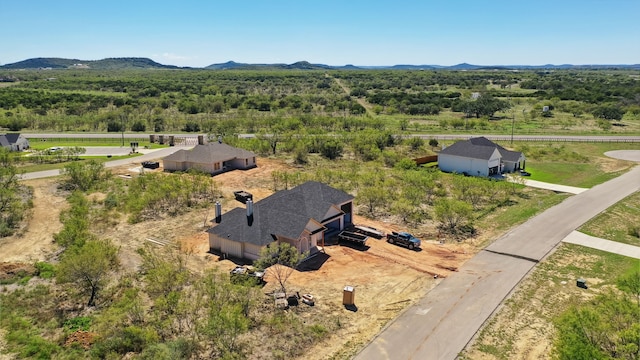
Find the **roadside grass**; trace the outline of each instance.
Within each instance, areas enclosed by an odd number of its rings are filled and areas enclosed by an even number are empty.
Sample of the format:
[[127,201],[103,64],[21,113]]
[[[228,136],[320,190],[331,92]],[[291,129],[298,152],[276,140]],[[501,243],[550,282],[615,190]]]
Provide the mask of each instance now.
[[605,152],[615,150],[637,150],[639,145],[632,143],[558,143],[536,142],[517,142],[512,146],[502,143],[504,147],[523,152],[527,158],[526,165],[526,170],[531,173],[530,179],[546,182],[572,186],[588,188],[607,181],[623,174],[635,164],[628,161],[613,159],[604,155]]
[[527,171],[531,173],[530,179],[545,182],[585,188],[590,188],[594,186],[605,182],[621,175],[627,171],[605,172],[596,164],[589,163],[587,164],[565,163],[537,163],[533,165],[527,165]]
[[[54,147],[74,147],[103,146],[110,146],[119,147],[123,146],[121,138],[77,138],[79,139],[71,138],[40,139],[34,138],[36,139],[30,139],[30,148],[34,150],[45,150]],[[138,141],[139,148],[147,147],[152,149],[168,147],[168,145],[161,145],[154,143],[153,144],[148,141],[148,137],[144,142],[139,141],[145,137],[141,137],[140,139],[129,139],[125,138],[124,147],[130,147],[130,142]]]
[[586,234],[618,242],[636,246],[640,246],[640,192],[636,192],[603,212],[583,225],[578,230]]
[[[33,164],[21,166],[18,167],[20,171],[22,171],[26,173],[33,172],[50,170],[61,169],[66,165],[71,163],[75,161],[67,161],[63,162],[50,164]],[[96,161],[100,163],[105,163],[105,162],[141,156],[144,154],[138,153],[135,154],[119,156],[113,156],[109,158],[105,156],[96,156],[80,157],[80,160],[76,161],[82,161],[91,159]]]
[[[568,198],[569,194],[557,194],[551,191],[532,188],[524,188],[515,203],[511,203],[507,206],[497,207],[485,210],[486,215],[481,215],[475,222],[476,228],[483,229],[508,229],[523,223],[532,217],[560,203]],[[487,243],[481,243],[478,247],[484,247]],[[494,241],[493,237],[485,241]]]
[[[527,353],[530,358],[550,359],[555,330],[552,320],[574,304],[580,304],[603,292],[608,291],[614,287],[617,278],[638,265],[638,260],[572,244],[562,244],[549,258],[538,264],[532,273],[525,279],[481,330],[472,345],[461,354],[461,359],[502,359],[523,358]],[[588,289],[577,288],[576,283],[577,278],[586,278]]]

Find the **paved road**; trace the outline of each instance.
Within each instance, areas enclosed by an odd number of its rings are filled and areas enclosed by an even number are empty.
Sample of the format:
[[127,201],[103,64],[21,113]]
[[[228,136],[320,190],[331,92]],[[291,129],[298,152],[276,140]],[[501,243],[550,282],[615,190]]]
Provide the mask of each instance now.
[[640,259],[640,247],[622,243],[600,238],[591,236],[577,231],[573,231],[561,241],[568,243],[575,244],[600,250],[625,256]]
[[[109,168],[132,164],[139,164],[144,161],[148,161],[160,159],[181,149],[188,149],[193,147],[191,146],[175,146],[177,147],[172,147],[155,150],[141,156],[105,162],[105,167]],[[25,180],[43,178],[56,176],[60,175],[60,170],[48,170],[44,171],[34,172],[23,174],[20,178],[21,180]]]
[[99,139],[102,138],[119,139],[123,137],[126,139],[130,139],[149,138],[149,135],[164,135],[165,137],[172,136],[178,137],[197,138],[198,136],[204,134],[168,134],[146,133],[71,133],[20,133],[28,139],[47,139],[74,138],[72,139],[83,138]]
[[394,320],[359,353],[353,358],[359,360],[392,359],[436,359],[441,360],[454,359],[500,304],[537,263],[553,251],[564,238],[586,221],[630,194],[640,190],[640,166],[636,166],[628,173],[568,199],[510,231],[464,264],[457,273],[445,279],[424,297]]

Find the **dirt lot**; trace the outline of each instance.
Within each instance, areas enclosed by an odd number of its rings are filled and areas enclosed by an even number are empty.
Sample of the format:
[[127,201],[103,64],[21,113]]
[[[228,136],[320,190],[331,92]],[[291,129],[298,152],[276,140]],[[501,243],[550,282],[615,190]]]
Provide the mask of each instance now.
[[[294,272],[288,283],[289,292],[311,293],[317,301],[313,311],[328,314],[340,319],[340,328],[306,355],[304,359],[344,358],[352,355],[390,320],[436,285],[439,280],[448,276],[474,254],[473,246],[456,243],[441,244],[433,239],[423,238],[422,251],[413,251],[371,238],[364,249],[336,245],[328,246],[313,260],[320,264],[317,270]],[[190,254],[190,267],[195,271],[216,267],[226,272],[235,266],[230,260],[221,260],[215,255],[208,253],[208,237],[204,231],[210,226],[214,212],[213,203],[210,208],[175,217],[155,220],[133,225],[127,223],[124,216],[98,228],[100,235],[113,240],[120,248],[120,257],[125,269],[135,270],[141,262],[135,250],[152,239],[179,244],[181,249]],[[32,219],[23,235],[3,239],[0,243],[1,262],[31,262],[48,259],[57,250],[51,236],[61,228],[58,215],[66,206],[64,198],[56,192],[55,179],[43,179],[29,182],[34,188],[34,209]],[[259,159],[257,169],[230,172],[215,177],[224,195],[223,213],[234,207],[243,205],[233,199],[233,190],[245,190],[251,192],[257,201],[271,194],[273,184],[270,175],[272,171],[286,169],[288,165],[275,160]],[[355,222],[385,231],[400,230],[396,225],[356,216]],[[354,286],[356,309],[347,310],[342,304],[343,288],[347,285]],[[267,276],[268,285],[264,288],[265,293],[271,292],[275,285]],[[127,168],[113,169],[116,174],[126,174]]]

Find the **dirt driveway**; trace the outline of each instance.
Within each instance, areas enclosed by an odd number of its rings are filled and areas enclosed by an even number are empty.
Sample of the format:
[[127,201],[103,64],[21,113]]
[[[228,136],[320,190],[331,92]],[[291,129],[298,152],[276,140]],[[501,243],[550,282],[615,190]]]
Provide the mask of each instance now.
[[57,191],[55,181],[51,179],[38,179],[34,180],[24,181],[24,185],[33,187],[33,207],[30,212],[28,224],[25,229],[12,236],[0,239],[0,262],[22,262],[31,263],[48,258],[57,248],[53,241],[53,235],[63,227],[59,220],[61,211],[67,208],[66,198]]

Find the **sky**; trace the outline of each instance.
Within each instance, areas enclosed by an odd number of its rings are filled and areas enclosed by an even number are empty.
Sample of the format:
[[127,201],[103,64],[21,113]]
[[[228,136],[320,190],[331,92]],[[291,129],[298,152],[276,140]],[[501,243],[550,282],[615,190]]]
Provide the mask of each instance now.
[[640,0],[398,0],[391,1],[361,0],[224,0],[126,0],[0,0],[0,64],[8,64],[36,57],[56,57],[85,60],[96,60],[113,57],[146,57],[167,65],[202,67],[231,60],[243,63],[293,63],[299,61],[331,65],[386,66],[401,64],[426,65],[453,65],[465,62],[476,65],[613,64],[640,64]]

